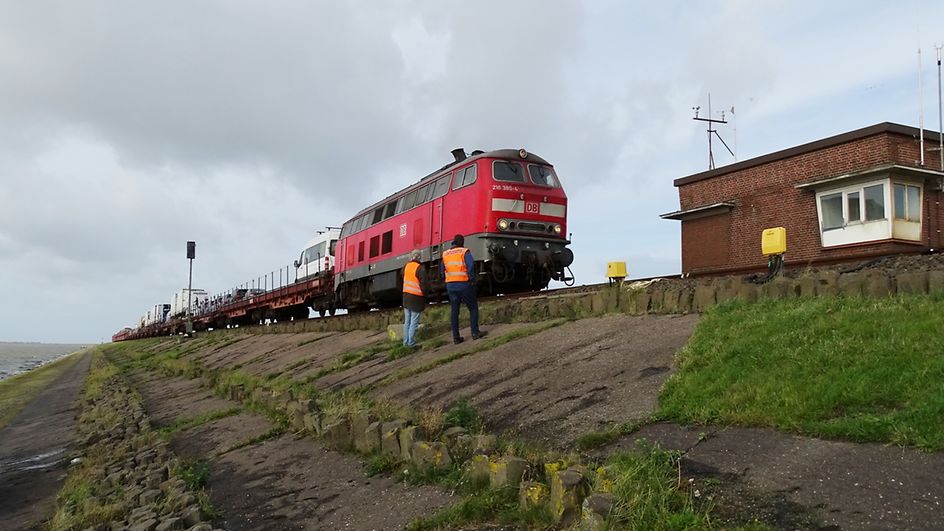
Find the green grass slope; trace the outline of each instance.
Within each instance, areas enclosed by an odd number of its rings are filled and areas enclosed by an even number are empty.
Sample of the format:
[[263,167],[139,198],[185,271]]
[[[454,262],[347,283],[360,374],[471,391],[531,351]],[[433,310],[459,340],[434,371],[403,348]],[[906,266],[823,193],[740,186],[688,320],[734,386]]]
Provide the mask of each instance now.
[[885,299],[843,298],[798,299],[724,304],[707,313],[688,345],[679,354],[679,371],[667,381],[660,398],[660,417],[681,422],[768,426],[802,434],[859,441],[873,441],[916,446],[926,450],[944,449],[944,339],[944,296],[913,296]]

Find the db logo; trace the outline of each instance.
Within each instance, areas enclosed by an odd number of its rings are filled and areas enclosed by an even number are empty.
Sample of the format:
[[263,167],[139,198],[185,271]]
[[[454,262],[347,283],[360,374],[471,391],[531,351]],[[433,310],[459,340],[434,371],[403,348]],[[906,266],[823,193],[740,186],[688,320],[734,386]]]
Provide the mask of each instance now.
[[536,202],[525,202],[525,212],[529,214],[535,214],[539,213],[539,204]]
[[407,232],[407,223],[406,225],[405,223],[400,225],[399,230],[399,237],[403,238],[404,237],[406,236]]

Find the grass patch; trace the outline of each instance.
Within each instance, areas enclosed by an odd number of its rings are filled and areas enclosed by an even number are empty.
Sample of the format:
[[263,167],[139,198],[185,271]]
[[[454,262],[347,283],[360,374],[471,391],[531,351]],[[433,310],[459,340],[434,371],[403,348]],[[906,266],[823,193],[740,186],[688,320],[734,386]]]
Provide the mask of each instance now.
[[186,483],[191,490],[198,490],[204,488],[208,482],[210,471],[208,460],[203,459],[197,460],[189,460],[184,462],[179,465],[176,471],[178,476]]
[[234,451],[256,444],[279,437],[285,433],[287,429],[285,425],[280,424],[271,428],[267,431],[261,434],[237,443],[217,453],[216,456],[218,457],[228,453]]
[[576,441],[576,445],[579,450],[585,451],[606,446],[614,442],[623,436],[631,434],[647,423],[647,420],[636,420],[617,424],[606,430],[588,432],[580,436]]
[[326,367],[321,368],[308,378],[311,380],[316,380],[326,375],[345,370],[367,360],[371,359],[381,352],[392,350],[402,343],[391,340],[386,340],[368,347],[347,352],[336,358],[332,364]]
[[551,516],[547,511],[539,509],[528,511],[520,510],[518,502],[517,489],[489,489],[471,495],[455,505],[442,510],[430,516],[414,519],[406,529],[413,531],[422,531],[444,529],[458,529],[476,523],[493,522],[503,526],[513,526],[518,529],[546,529],[552,527],[553,521]]
[[417,351],[421,347],[417,346],[410,346],[400,343],[391,348],[386,357],[386,361],[393,361],[411,354]]
[[193,417],[178,419],[171,425],[164,427],[159,430],[160,435],[169,436],[180,431],[184,431],[203,424],[238,414],[243,411],[243,407],[238,406],[209,412]]
[[466,429],[471,433],[475,433],[481,431],[483,427],[483,421],[480,414],[470,403],[464,396],[443,413],[443,423],[447,426],[458,426]]
[[22,409],[27,404],[54,381],[58,377],[77,363],[81,358],[81,354],[72,354],[29,371],[11,377],[0,381],[0,428],[6,426]]
[[941,316],[944,311],[944,296],[910,296],[884,299],[842,298],[788,299],[751,304],[736,302],[720,305],[706,314],[686,348],[679,355],[679,371],[667,381],[660,398],[659,417],[687,423],[711,423],[769,426],[806,435],[909,445],[932,451],[944,449],[944,394],[937,391],[944,376],[944,336],[941,332]]
[[598,474],[598,481],[606,481],[615,501],[609,520],[611,527],[619,529],[706,529],[714,527],[709,517],[710,501],[688,482],[681,483],[678,471],[678,453],[664,451],[654,446],[638,445],[635,451],[611,455],[602,472]]

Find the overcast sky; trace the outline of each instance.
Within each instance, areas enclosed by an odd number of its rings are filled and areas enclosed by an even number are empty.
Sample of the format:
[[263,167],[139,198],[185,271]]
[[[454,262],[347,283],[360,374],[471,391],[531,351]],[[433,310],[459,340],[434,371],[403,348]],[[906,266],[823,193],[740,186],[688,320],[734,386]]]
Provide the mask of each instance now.
[[[416,1],[82,1],[1,1],[0,9],[0,340],[98,343],[187,284],[186,240],[198,241],[193,286],[217,292],[290,263],[317,228],[340,224],[362,207],[405,186],[450,160],[450,149],[526,148],[554,163],[568,195],[578,283],[602,282],[607,261],[624,259],[633,278],[680,272],[679,223],[658,217],[679,207],[672,179],[708,169],[704,126],[691,120],[693,105],[706,110],[709,91],[715,109],[736,109],[720,132],[741,160],[884,121],[918,125],[917,48],[924,52],[926,126],[937,130],[935,43],[944,41],[944,2],[782,1]],[[734,162],[724,151],[715,151],[718,165]]]

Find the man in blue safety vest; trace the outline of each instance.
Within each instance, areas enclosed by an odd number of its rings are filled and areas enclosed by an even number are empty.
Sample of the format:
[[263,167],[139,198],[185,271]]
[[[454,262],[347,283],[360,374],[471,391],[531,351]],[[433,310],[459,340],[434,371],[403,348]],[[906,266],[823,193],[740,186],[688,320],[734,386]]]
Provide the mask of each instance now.
[[463,339],[459,332],[459,316],[460,306],[463,302],[469,310],[471,331],[473,340],[485,336],[479,329],[478,320],[478,309],[474,277],[474,262],[470,251],[464,247],[464,238],[461,234],[457,234],[452,242],[452,247],[442,254],[441,272],[445,280],[447,291],[451,306],[451,325],[454,344],[462,343]]

